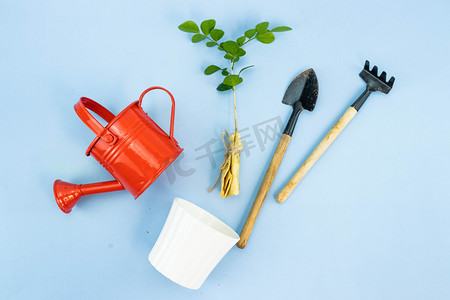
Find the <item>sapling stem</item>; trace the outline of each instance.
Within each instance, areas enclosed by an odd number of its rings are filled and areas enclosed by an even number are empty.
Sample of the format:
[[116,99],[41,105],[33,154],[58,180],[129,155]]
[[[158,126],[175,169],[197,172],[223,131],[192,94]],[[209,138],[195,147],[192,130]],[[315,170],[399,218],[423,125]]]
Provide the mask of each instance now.
[[[233,91],[234,110],[234,114],[235,128],[235,132],[237,132],[238,131],[237,126],[237,118],[236,101],[236,97],[235,88],[234,85],[232,89]],[[231,63],[231,73],[233,76],[234,66],[234,59]]]
[[242,46],[243,46],[249,42],[255,39],[256,37],[256,36],[252,38],[251,38],[242,44]]

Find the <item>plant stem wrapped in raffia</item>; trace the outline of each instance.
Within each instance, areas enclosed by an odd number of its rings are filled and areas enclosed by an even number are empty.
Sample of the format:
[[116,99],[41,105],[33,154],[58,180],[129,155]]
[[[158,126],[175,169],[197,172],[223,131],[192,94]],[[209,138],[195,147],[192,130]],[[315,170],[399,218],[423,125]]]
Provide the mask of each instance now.
[[220,177],[221,183],[221,190],[220,194],[222,198],[224,198],[235,195],[239,194],[240,185],[239,182],[240,160],[241,151],[243,147],[240,134],[238,133],[237,126],[236,99],[235,92],[235,88],[233,87],[234,116],[235,128],[234,133],[230,136],[226,130],[223,131],[222,136],[222,140],[225,146],[225,150],[224,159],[220,168],[220,172],[216,181],[212,187],[208,191],[210,193],[217,183]]
[[220,196],[223,198],[239,194],[239,187],[240,189],[239,181],[240,159],[241,150],[243,146],[240,135],[236,129],[231,137],[225,129],[222,135],[222,139],[225,146],[224,160],[220,168],[220,172],[216,181],[214,185],[210,188],[209,192],[215,187],[220,177],[221,183],[221,189]]

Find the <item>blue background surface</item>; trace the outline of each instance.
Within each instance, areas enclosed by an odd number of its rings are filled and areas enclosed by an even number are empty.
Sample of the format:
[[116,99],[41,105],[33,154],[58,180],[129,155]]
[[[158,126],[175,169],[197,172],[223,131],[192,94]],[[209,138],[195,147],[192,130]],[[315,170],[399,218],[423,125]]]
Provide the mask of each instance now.
[[[450,299],[450,206],[449,177],[450,120],[449,116],[450,41],[448,37],[450,5],[448,1],[271,1],[4,1],[0,1],[0,70],[2,139],[0,185],[0,299],[445,299]],[[245,250],[234,247],[212,273],[200,290],[192,291],[176,285],[157,272],[146,259],[164,223],[174,196],[183,197],[206,209],[240,232],[278,139],[258,143],[252,126],[275,118],[285,123],[291,110],[280,101],[291,79],[309,67],[315,68],[321,89],[315,111],[301,116],[289,148]],[[112,179],[93,158],[83,156],[94,135],[78,118],[72,108],[81,96],[93,98],[116,114],[137,98],[145,87],[163,85],[173,93],[177,101],[175,136],[185,150],[184,155],[135,202],[127,191],[84,197],[69,215],[62,214],[53,199],[52,182],[58,178],[79,184]],[[217,51],[190,42],[188,35],[176,27],[188,18],[197,21],[213,17],[229,38],[235,38],[261,21],[270,21],[271,26],[288,25],[295,30],[278,34],[273,45],[250,44],[240,66],[256,65],[244,75],[245,83],[237,91],[239,127],[247,130],[248,153],[243,153],[241,168],[241,195],[221,200],[217,189],[209,194],[205,191],[218,175],[202,147],[210,141],[212,150],[221,150],[220,135],[223,129],[233,130],[231,95],[216,92],[219,76],[205,77],[201,72],[208,64],[222,62]],[[364,107],[282,206],[273,198],[344,111],[365,88],[358,75],[366,58],[398,79],[390,95],[373,94]],[[144,102],[144,108],[164,129],[169,127],[169,105],[165,94],[156,92]],[[216,165],[222,161],[223,150],[213,154]]]

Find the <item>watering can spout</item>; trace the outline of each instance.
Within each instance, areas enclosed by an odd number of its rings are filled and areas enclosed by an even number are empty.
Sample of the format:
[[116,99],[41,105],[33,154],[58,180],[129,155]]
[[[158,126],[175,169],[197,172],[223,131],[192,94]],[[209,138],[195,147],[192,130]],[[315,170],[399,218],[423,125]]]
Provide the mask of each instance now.
[[70,213],[72,209],[80,199],[82,196],[92,194],[108,192],[123,190],[124,188],[122,184],[116,180],[96,183],[86,184],[74,184],[63,181],[58,179],[54,182],[53,189],[55,198],[58,205],[61,210],[66,214]]

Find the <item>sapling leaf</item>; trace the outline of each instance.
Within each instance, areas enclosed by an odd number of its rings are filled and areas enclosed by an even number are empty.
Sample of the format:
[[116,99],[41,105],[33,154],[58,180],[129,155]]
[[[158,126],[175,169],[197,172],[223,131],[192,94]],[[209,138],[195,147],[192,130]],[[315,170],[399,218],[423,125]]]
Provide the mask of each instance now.
[[207,67],[204,72],[205,75],[210,75],[220,70],[221,70],[221,68],[215,65],[211,65]]
[[257,24],[255,28],[258,33],[262,33],[266,31],[267,31],[268,25],[269,27],[269,22],[262,22],[258,24]]
[[236,56],[239,50],[239,44],[234,41],[230,41],[232,40],[228,41],[227,41],[222,44],[222,47],[225,51],[234,56]]
[[222,82],[216,89],[219,91],[226,91],[232,89],[232,87],[224,84]]
[[247,30],[245,33],[245,36],[250,39],[251,38],[256,34],[256,29],[249,29],[251,30]]
[[216,21],[214,19],[210,19],[202,22],[200,26],[202,32],[206,35],[208,35],[213,28],[214,30],[215,24],[216,26]]
[[224,33],[222,30],[218,29],[213,29],[210,31],[210,35],[211,37],[214,41],[218,41],[219,40],[223,37]]
[[238,74],[240,75],[242,72],[250,68],[254,67],[254,65],[250,65],[250,66],[245,67],[240,70]]
[[270,31],[267,31],[263,33],[259,33],[256,35],[256,39],[262,43],[268,44],[272,43],[275,39],[275,38],[274,34]]
[[218,88],[218,90],[227,90],[241,83],[243,80],[240,76],[241,73],[247,69],[253,67],[253,65],[242,68],[238,74],[234,74],[233,69],[242,56],[246,56],[246,51],[240,47],[255,38],[262,43],[269,44],[275,40],[274,32],[282,32],[292,30],[289,26],[280,26],[276,27],[271,30],[268,30],[269,22],[262,22],[256,25],[255,28],[245,31],[244,35],[236,39],[236,41],[230,40],[218,43],[219,41],[224,35],[224,31],[220,29],[215,28],[217,22],[213,19],[208,19],[201,22],[200,27],[194,22],[189,20],[177,26],[180,30],[194,34],[191,39],[194,44],[207,39],[206,44],[207,48],[217,46],[218,50],[226,52],[224,58],[231,62],[231,69],[230,73],[226,68],[221,68],[215,65],[208,66],[204,71],[207,76],[220,71],[225,78],[223,83]]
[[242,46],[246,39],[246,38],[247,37],[243,36],[241,37],[236,40],[240,47],[241,46]]
[[202,34],[198,34],[200,33],[193,35],[192,37],[192,41],[193,43],[197,43],[204,40],[207,37]]
[[223,83],[225,85],[227,85],[233,87],[239,85],[244,80],[238,75],[228,75],[228,76],[224,78]]
[[196,23],[192,21],[186,21],[178,26],[178,28],[182,31],[192,33],[199,33],[199,29]]
[[287,26],[278,26],[280,27],[276,27],[270,30],[270,31],[275,32],[283,32],[292,30],[293,29]]

